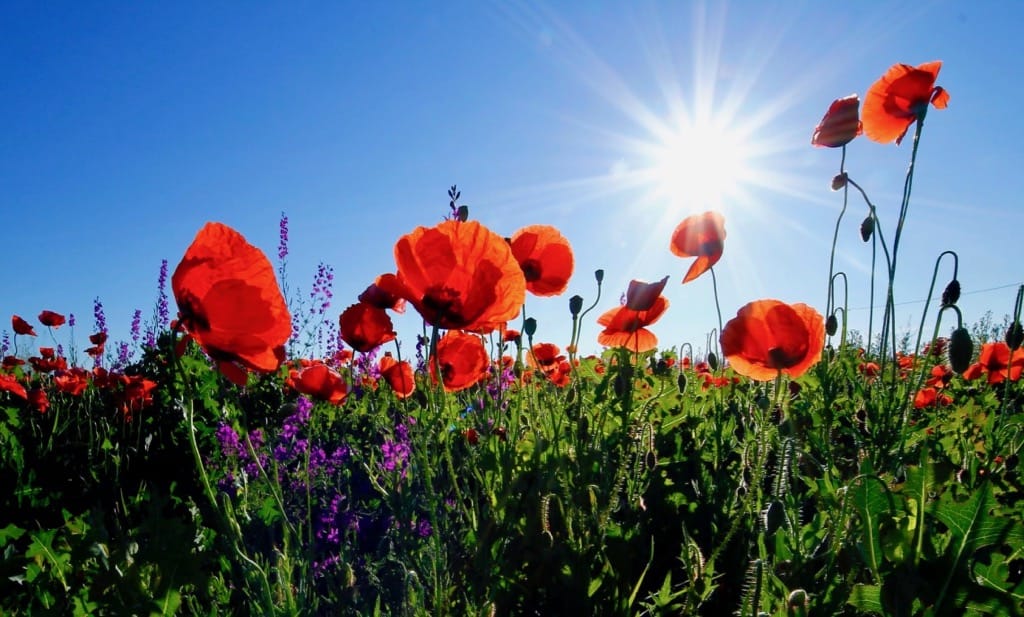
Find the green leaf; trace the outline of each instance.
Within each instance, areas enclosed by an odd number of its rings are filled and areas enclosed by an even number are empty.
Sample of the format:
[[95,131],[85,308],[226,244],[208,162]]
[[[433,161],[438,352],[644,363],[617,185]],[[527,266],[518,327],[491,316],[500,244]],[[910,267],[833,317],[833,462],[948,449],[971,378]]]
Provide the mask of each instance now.
[[861,611],[865,612],[882,614],[883,610],[881,599],[881,587],[877,585],[871,585],[857,584],[853,589],[847,603]]
[[863,555],[875,578],[876,582],[881,580],[879,571],[882,563],[883,556],[879,533],[882,517],[891,516],[893,509],[892,497],[884,483],[879,478],[872,476],[861,476],[855,480],[849,491],[849,497],[852,501],[856,512],[861,519],[864,537],[861,548]]
[[25,532],[25,530],[18,527],[12,523],[1,529],[0,530],[0,547],[4,546],[10,541],[19,539]]
[[1014,520],[992,516],[992,511],[999,505],[992,494],[990,484],[986,482],[964,503],[945,502],[939,503],[932,514],[949,528],[954,537],[953,548],[953,562],[935,604],[937,610],[941,606],[953,578],[966,558],[973,554],[977,549],[994,544],[1008,543],[1014,546],[1020,546],[1024,541],[1024,527]]

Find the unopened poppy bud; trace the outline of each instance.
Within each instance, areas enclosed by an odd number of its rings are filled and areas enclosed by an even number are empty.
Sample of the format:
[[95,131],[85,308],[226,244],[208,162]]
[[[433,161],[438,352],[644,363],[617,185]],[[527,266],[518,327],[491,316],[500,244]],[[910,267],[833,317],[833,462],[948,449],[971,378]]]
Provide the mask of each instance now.
[[845,187],[847,183],[848,175],[845,171],[844,173],[837,174],[832,180],[831,185],[831,191],[838,191]]
[[1015,352],[1024,342],[1024,328],[1020,322],[1016,320],[1008,329],[1005,336],[1005,341],[1010,349]]
[[860,227],[860,231],[862,239],[865,242],[869,241],[872,237],[875,226],[875,222],[873,216],[869,214],[867,218],[865,218]]
[[970,334],[966,328],[961,327],[954,330],[951,335],[948,346],[948,351],[950,366],[953,371],[958,374],[962,374],[969,366],[973,355],[973,343]]
[[948,306],[956,304],[961,294],[961,287],[959,281],[954,278],[945,288],[942,294],[941,301],[943,306]]
[[808,602],[808,595],[806,591],[802,589],[795,589],[788,595],[788,605],[792,608],[803,608],[807,606]]
[[825,328],[828,336],[833,336],[836,334],[838,327],[838,321],[834,314],[830,314],[826,321]]
[[687,384],[687,378],[684,372],[680,372],[677,378],[677,383],[678,389],[680,394],[685,393],[686,388]]
[[604,271],[603,269],[599,269],[595,271],[595,278],[598,284],[602,284],[604,276]]
[[569,307],[571,315],[575,317],[579,314],[582,308],[583,303],[583,299],[580,295],[575,295],[570,298],[569,303]]
[[709,352],[707,356],[707,360],[708,364],[712,370],[717,370],[719,365],[718,356],[713,352]]
[[469,212],[468,206],[462,205],[458,207],[456,215],[457,219],[461,222],[465,222],[468,220]]
[[782,526],[785,521],[786,517],[783,505],[780,501],[772,501],[763,513],[763,521],[765,528],[766,535],[772,535]]
[[528,337],[532,337],[536,333],[537,324],[536,319],[532,318],[528,318],[524,320],[523,331]]

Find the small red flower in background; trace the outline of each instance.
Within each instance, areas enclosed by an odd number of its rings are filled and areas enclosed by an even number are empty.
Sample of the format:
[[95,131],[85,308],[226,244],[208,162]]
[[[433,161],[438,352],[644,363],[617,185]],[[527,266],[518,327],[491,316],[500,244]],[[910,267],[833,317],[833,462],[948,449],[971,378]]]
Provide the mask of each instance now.
[[18,315],[13,315],[11,319],[13,331],[18,335],[23,335],[36,336],[36,333],[31,325]]
[[108,336],[106,332],[99,332],[89,336],[89,339],[93,346],[85,349],[85,353],[92,357],[98,357],[103,355],[104,349]]
[[445,392],[456,392],[470,387],[489,376],[489,358],[480,336],[451,329],[437,343],[436,358],[432,355],[428,360],[428,366],[433,383],[437,383],[437,365],[440,364],[442,382]]
[[401,314],[405,311],[406,300],[399,295],[401,287],[395,275],[389,273],[381,275],[358,296],[359,301],[384,309],[389,309]]
[[926,387],[916,393],[913,404],[916,409],[920,409],[933,406],[949,406],[953,401],[952,397],[945,393],[933,387]]
[[339,319],[339,333],[343,341],[357,351],[365,353],[387,342],[394,340],[397,335],[393,328],[393,324],[385,309],[364,302],[360,302],[348,307],[341,315]]
[[323,400],[335,405],[343,404],[348,392],[348,388],[344,379],[335,371],[326,365],[317,363],[300,370],[292,370],[286,383],[298,392],[319,400]]
[[854,94],[834,101],[814,131],[811,142],[815,147],[842,147],[862,133],[862,126],[858,115],[860,102],[858,95]]
[[48,373],[67,369],[67,363],[65,358],[56,356],[54,348],[49,347],[39,347],[40,357],[35,356],[29,357],[29,363],[35,371],[42,373]]
[[531,225],[518,230],[510,240],[511,251],[523,272],[526,282],[526,290],[537,296],[552,296],[564,293],[574,270],[574,256],[568,240],[554,227],[547,225]]
[[413,304],[427,323],[441,328],[462,329],[485,332],[495,329],[514,318],[525,300],[526,283],[525,278],[506,241],[476,221],[463,222],[448,219],[432,228],[419,227],[398,240],[394,249],[399,294]]
[[1008,378],[1012,381],[1017,381],[1024,370],[1024,348],[1020,348],[1012,352],[1007,344],[1001,340],[997,342],[983,344],[978,361],[967,368],[963,375],[965,379],[971,380],[978,379],[983,375],[987,375],[988,384],[1000,384]]
[[54,384],[57,390],[73,396],[81,396],[85,391],[88,385],[90,373],[84,369],[78,367],[74,367],[69,370],[60,372],[54,375]]
[[871,383],[880,373],[880,365],[874,362],[860,362],[858,365],[859,372],[867,378],[868,383]]
[[50,403],[47,395],[45,391],[37,387],[28,391],[27,401],[41,413],[46,413],[50,406]]
[[862,111],[863,132],[871,140],[882,143],[901,142],[911,124],[926,112],[929,103],[939,109],[946,109],[950,97],[944,89],[934,85],[941,66],[941,61],[934,61],[914,67],[906,64],[894,64],[884,75],[869,88],[866,94]]
[[721,337],[722,351],[735,372],[758,381],[768,381],[776,378],[780,371],[793,378],[799,377],[819,360],[824,346],[825,331],[824,318],[812,307],[801,303],[789,305],[778,300],[768,299],[751,302],[745,305],[737,312],[737,316],[725,324]]
[[19,383],[15,377],[0,372],[0,391],[5,391],[27,400],[28,395],[23,385]]
[[697,278],[718,262],[722,256],[726,234],[722,215],[716,212],[709,211],[702,214],[687,217],[677,226],[672,235],[670,246],[672,253],[680,257],[698,257],[691,266],[683,279],[684,284]]
[[624,347],[637,353],[642,353],[654,349],[657,345],[657,336],[646,328],[657,321],[669,306],[668,300],[663,296],[658,296],[652,303],[649,309],[640,311],[630,309],[627,304],[609,310],[600,316],[597,321],[604,329],[598,336],[598,343],[607,347]]
[[65,316],[49,310],[43,310],[38,317],[39,321],[45,326],[50,327],[55,329],[58,328],[66,322]]
[[152,393],[158,385],[151,380],[138,376],[129,376],[121,375],[117,378],[121,386],[116,396],[116,401],[126,421],[131,421],[135,413],[143,410],[152,403]]
[[945,387],[951,380],[954,374],[953,370],[948,366],[944,364],[934,366],[931,370],[929,378],[925,381],[926,385],[930,387],[941,388]]
[[571,367],[564,355],[560,354],[560,347],[551,343],[538,343],[533,346],[532,353],[527,355],[527,364],[531,367],[537,369],[550,381],[559,387],[564,387],[570,383]]
[[390,355],[390,353],[385,353],[379,363],[379,368],[382,376],[387,382],[394,392],[397,398],[402,399],[409,397],[415,390],[415,382],[414,373],[411,364],[406,360],[399,361]]
[[215,362],[223,373],[236,383],[245,384],[245,369],[263,372],[274,372],[280,367],[285,355],[284,345],[291,335],[291,317],[275,277],[274,270],[264,253],[247,242],[243,236],[226,225],[212,222],[206,224],[198,233],[172,276],[172,289],[179,308],[180,324]]

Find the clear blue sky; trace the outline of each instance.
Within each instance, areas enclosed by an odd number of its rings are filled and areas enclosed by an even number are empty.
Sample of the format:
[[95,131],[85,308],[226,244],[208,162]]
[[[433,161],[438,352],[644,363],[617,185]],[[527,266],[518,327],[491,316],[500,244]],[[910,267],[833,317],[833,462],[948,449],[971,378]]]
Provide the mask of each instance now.
[[[4,2],[0,7],[0,196],[5,264],[0,271],[0,330],[16,312],[32,322],[42,308],[78,315],[80,338],[91,328],[92,298],[102,299],[114,339],[126,337],[134,309],[152,313],[161,258],[175,266],[196,232],[208,219],[229,223],[275,260],[280,212],[291,220],[290,285],[307,290],[320,260],[336,268],[333,318],[378,274],[394,270],[392,244],[404,232],[438,222],[447,210],[446,188],[457,182],[473,216],[505,236],[530,223],[555,224],[574,244],[578,271],[565,297],[528,300],[527,312],[541,321],[537,339],[565,344],[569,337],[568,296],[594,297],[593,270],[605,269],[605,295],[585,326],[583,350],[596,350],[596,315],[616,304],[629,279],[672,277],[666,292],[672,306],[653,329],[665,347],[689,341],[702,348],[706,332],[716,325],[710,277],[679,285],[689,264],[667,250],[672,228],[687,214],[715,207],[725,214],[728,239],[717,271],[724,320],[749,300],[768,297],[825,307],[829,245],[842,197],[827,188],[839,164],[839,151],[811,148],[810,134],[833,98],[865,91],[892,63],[944,62],[938,83],[951,93],[949,109],[928,115],[898,271],[897,303],[924,299],[935,257],[946,248],[960,252],[965,318],[972,322],[989,308],[1001,319],[1024,276],[1020,248],[1024,214],[1019,202],[1022,89],[1019,58],[1024,57],[1024,4],[1008,2],[836,3],[802,2],[588,3],[487,2],[303,3],[70,3]],[[686,183],[650,182],[641,170],[664,164],[650,154],[680,117],[738,132],[749,173],[723,195],[686,194]],[[911,144],[880,146],[861,137],[849,146],[848,169],[872,195],[891,237]],[[869,248],[857,236],[865,206],[853,201],[840,233],[837,266],[851,277],[851,309],[867,307]],[[419,321],[412,311],[397,321],[409,350]],[[897,313],[900,327],[916,325],[922,304],[906,304]],[[853,310],[853,326],[866,329],[866,310]]]

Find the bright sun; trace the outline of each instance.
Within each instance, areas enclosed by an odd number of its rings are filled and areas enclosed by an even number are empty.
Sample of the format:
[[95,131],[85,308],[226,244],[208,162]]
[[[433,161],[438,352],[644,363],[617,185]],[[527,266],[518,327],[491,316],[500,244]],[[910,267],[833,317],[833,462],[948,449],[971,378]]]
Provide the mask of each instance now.
[[658,135],[658,142],[650,144],[646,157],[650,159],[647,173],[653,196],[660,200],[666,200],[673,210],[721,209],[730,197],[734,197],[751,175],[747,163],[751,155],[742,137],[710,119],[699,123],[684,121]]

